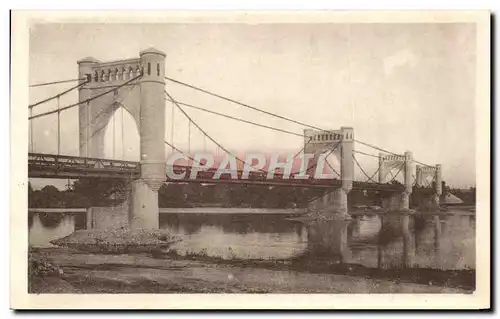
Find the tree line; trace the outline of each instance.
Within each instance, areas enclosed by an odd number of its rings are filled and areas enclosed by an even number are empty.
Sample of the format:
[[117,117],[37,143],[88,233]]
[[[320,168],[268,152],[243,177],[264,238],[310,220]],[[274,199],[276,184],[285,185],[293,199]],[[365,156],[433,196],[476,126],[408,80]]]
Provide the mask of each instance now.
[[[160,207],[168,207],[177,208],[210,206],[229,207],[276,208],[300,208],[307,207],[308,202],[323,195],[330,190],[301,187],[282,186],[278,187],[254,185],[234,184],[208,184],[188,183],[182,184],[171,183],[161,186],[158,195]],[[67,185],[63,191],[51,185],[44,186],[41,190],[33,190],[30,182],[28,186],[28,193],[29,207],[36,208],[61,208],[65,207],[80,208],[117,205],[124,201],[127,195],[127,181],[104,179],[95,179],[91,180],[81,179]],[[375,191],[350,190],[349,195],[349,205],[381,205],[382,194]],[[443,182],[443,193],[451,192],[466,204],[475,205],[475,188],[465,189],[452,189]]]
[[[182,184],[170,183],[162,186],[158,191],[159,206],[179,208],[207,206],[230,207],[248,207],[285,208],[306,207],[309,198],[322,194],[317,190],[298,187],[274,187],[250,185],[222,185],[190,183]],[[63,190],[59,190],[54,186],[48,185],[39,190],[33,190],[30,182],[28,186],[28,193],[29,207],[36,208],[61,208],[65,207],[80,208],[117,205],[124,201],[128,191],[126,182],[106,179],[98,180],[89,180],[81,179],[69,185]]]

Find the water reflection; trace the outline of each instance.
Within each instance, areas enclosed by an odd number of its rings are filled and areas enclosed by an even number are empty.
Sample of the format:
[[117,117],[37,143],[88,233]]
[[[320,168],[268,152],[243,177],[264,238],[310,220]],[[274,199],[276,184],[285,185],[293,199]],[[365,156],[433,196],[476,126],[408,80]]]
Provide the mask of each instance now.
[[349,223],[346,221],[327,221],[321,222],[315,221],[315,222],[308,223],[307,251],[303,255],[311,258],[342,263],[348,263],[351,259],[351,252],[348,246],[348,227]]
[[406,268],[410,267],[444,269],[475,269],[475,221],[469,216],[452,215],[442,216],[435,216],[418,215],[416,216],[392,216],[374,217],[367,219],[358,219],[352,224],[355,228],[365,224],[364,231],[358,236],[355,231],[350,239],[350,247],[353,258],[351,262],[369,267],[386,268]]
[[[387,269],[412,267],[446,269],[475,269],[475,218],[461,214],[441,216],[423,215],[407,216],[395,215],[373,216],[359,216],[350,222],[340,221],[307,222],[303,220],[294,220],[283,215],[262,214],[258,215],[228,214],[203,214],[160,214],[160,227],[169,230],[184,240],[173,247],[179,254],[196,254],[229,259],[279,259],[302,258],[310,262],[325,262],[359,264],[366,267]],[[37,246],[49,246],[49,241],[69,234],[75,230],[85,227],[85,215],[33,214],[30,218],[30,244]]]
[[160,219],[160,228],[167,229],[176,235],[181,237],[183,241],[173,247],[180,255],[193,254],[204,255],[229,259],[284,259],[293,257],[305,250],[307,243],[307,229],[301,222],[288,220],[279,215],[245,215],[237,214],[233,215],[227,214],[161,214]]
[[70,234],[76,230],[85,228],[85,214],[51,213],[35,213],[28,215],[29,243],[30,245],[38,247],[53,247],[50,243],[52,240],[66,236]]

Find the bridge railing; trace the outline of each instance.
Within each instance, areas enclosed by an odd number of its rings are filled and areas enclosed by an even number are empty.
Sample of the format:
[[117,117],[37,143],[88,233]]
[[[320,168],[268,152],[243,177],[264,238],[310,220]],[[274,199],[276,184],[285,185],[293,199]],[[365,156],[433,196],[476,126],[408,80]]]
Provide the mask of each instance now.
[[[29,177],[36,177],[74,178],[87,177],[93,177],[134,178],[138,178],[140,171],[140,166],[139,162],[81,157],[77,157],[64,155],[57,155],[38,153],[29,153],[28,157]],[[243,178],[243,170],[236,170],[236,179],[229,173],[221,174],[216,180],[214,178],[218,169],[214,168],[198,171],[195,179],[190,178],[192,166],[175,165],[168,168],[176,174],[185,174],[181,179],[173,179],[167,176],[166,182],[190,182],[213,183],[244,183],[260,185],[280,185],[297,186],[340,187],[343,182],[339,179],[316,179],[312,177],[305,179],[296,179],[294,174],[287,176],[278,171],[274,174],[272,179],[268,179],[268,172],[254,171],[249,172],[248,177]],[[396,191],[403,185],[385,184],[374,184],[372,183],[353,181],[353,189],[369,189],[385,191]]]
[[361,190],[368,189],[386,191],[401,191],[404,189],[404,185],[387,183],[382,184],[378,183],[368,182],[357,181],[353,181],[353,189],[357,189]]
[[28,164],[29,168],[35,168],[51,170],[62,170],[60,169],[69,170],[73,169],[84,170],[93,170],[132,171],[139,171],[139,163],[137,162],[117,160],[103,159],[82,157],[78,157],[63,155],[57,155],[37,153],[28,153]]
[[[243,178],[243,170],[236,170],[231,172],[232,174],[228,172],[220,175],[218,179],[225,180],[229,180],[234,179],[232,175],[236,174],[238,180],[243,180],[262,181],[262,182],[271,180],[290,181],[301,183],[307,183],[324,181],[328,181],[328,183],[336,182],[341,183],[341,181],[337,179],[314,179],[311,177],[308,179],[295,179],[294,176],[299,174],[293,174],[285,176],[285,174],[277,172],[274,174],[272,179],[268,179],[267,172],[252,171],[248,173],[248,177]],[[179,165],[175,165],[170,167],[175,174],[185,174],[184,179],[189,179],[190,174],[192,169],[190,166]],[[216,174],[217,170],[216,168],[212,168],[202,171],[198,171],[196,178],[203,179],[213,179]]]
[[436,191],[435,190],[431,185],[430,187],[414,185],[413,188],[413,193],[418,193],[416,192],[423,194],[432,194]]

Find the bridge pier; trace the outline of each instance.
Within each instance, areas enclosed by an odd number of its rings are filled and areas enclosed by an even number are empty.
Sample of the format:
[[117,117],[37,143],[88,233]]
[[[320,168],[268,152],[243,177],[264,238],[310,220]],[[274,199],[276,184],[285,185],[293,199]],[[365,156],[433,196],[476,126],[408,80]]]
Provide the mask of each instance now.
[[130,228],[159,228],[159,217],[158,190],[164,183],[166,179],[165,149],[164,138],[165,126],[164,81],[164,71],[165,53],[151,48],[140,53],[141,70],[144,70],[140,82],[140,149],[141,153],[140,166],[140,179],[132,182],[131,193],[131,201],[129,219]]
[[130,229],[138,229],[142,228],[151,229],[159,229],[159,218],[158,195],[158,190],[151,189],[149,185],[142,180],[134,180],[131,184],[128,220]]
[[346,190],[342,188],[334,190],[331,194],[331,202],[329,203],[332,210],[337,213],[339,217],[344,218],[348,217],[348,198]]
[[[353,128],[347,127],[342,127],[339,133],[331,134],[325,134],[319,133],[319,136],[338,136],[339,148],[336,150],[339,155],[340,163],[341,187],[334,190],[317,199],[310,203],[308,208],[316,215],[320,215],[328,219],[345,219],[349,218],[348,209],[348,194],[352,188],[354,172],[354,163],[353,159],[354,143],[354,135]],[[326,142],[335,142],[335,140]],[[332,148],[332,145],[327,146]],[[314,160],[317,160],[316,155]]]
[[348,218],[348,201],[347,194],[344,189],[339,188],[332,191],[309,203],[308,208],[309,211],[313,212],[314,215],[319,215],[324,217],[328,219],[344,219]]
[[[104,129],[112,116],[116,108],[123,107],[133,116],[138,127],[140,138],[140,175],[138,179],[132,181],[127,196],[128,204],[123,207],[128,210],[128,223],[130,228],[159,228],[158,190],[166,180],[165,146],[164,142],[165,124],[165,99],[164,94],[165,84],[164,79],[165,53],[152,48],[139,52],[139,58],[108,62],[101,62],[93,58],[87,58],[79,61],[79,77],[90,79],[89,83],[80,88],[79,95],[80,101],[85,101],[109,89],[109,85],[138,85],[139,89],[124,91],[128,99],[119,100],[121,89],[117,88],[114,94],[108,94],[80,105],[79,119],[80,135],[80,155],[85,157],[104,158]],[[131,102],[123,104],[126,100]],[[125,220],[127,214],[123,213]]]
[[394,211],[409,210],[409,194],[405,192],[399,192],[391,194],[387,197],[382,199],[382,207],[386,210],[390,211]]

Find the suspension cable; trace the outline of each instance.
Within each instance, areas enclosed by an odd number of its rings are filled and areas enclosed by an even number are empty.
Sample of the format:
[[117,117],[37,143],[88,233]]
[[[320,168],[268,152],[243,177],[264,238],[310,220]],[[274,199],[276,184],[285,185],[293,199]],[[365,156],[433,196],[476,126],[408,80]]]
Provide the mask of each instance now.
[[[329,164],[326,160],[337,148],[340,144],[340,141],[335,144],[335,145],[329,152],[325,157],[325,161],[336,174],[340,177],[340,174],[332,167]],[[308,167],[305,171],[306,172],[310,171],[311,169],[315,169],[317,165],[317,161],[316,161]],[[296,172],[289,174],[291,175],[295,175],[300,173],[301,171],[297,172]]]
[[[368,146],[381,151],[392,154],[393,155],[402,156],[391,152],[377,147],[367,143],[358,140],[354,140],[357,142],[366,146]],[[354,151],[355,153],[359,153],[365,155],[374,157],[378,158],[378,156],[376,155],[366,153],[359,151]],[[434,166],[428,165],[424,163],[418,161],[414,159],[413,160],[413,161],[424,166],[429,167],[436,167]]]
[[390,154],[398,156],[402,156],[401,154],[397,154],[392,152],[378,147],[371,144],[367,143],[357,140],[354,141],[364,145],[380,151]]
[[34,87],[45,86],[49,85],[65,83],[79,81],[83,81],[87,79],[85,78],[82,78],[78,79],[74,79],[66,80],[51,82],[40,83],[38,84],[29,85],[29,87]]
[[[89,118],[86,127],[88,128],[92,125],[94,125],[98,117],[104,113],[106,110],[107,112],[107,107],[104,107],[97,115],[92,118],[92,120],[91,122]],[[103,126],[93,132],[91,136],[87,139],[89,140],[92,138],[107,127],[107,125],[103,125]],[[127,97],[130,92],[131,92],[133,88],[127,92],[120,103],[124,101]],[[123,114],[122,112],[122,116],[123,118]],[[113,118],[114,120],[114,115]],[[114,127],[114,122],[113,125]],[[114,146],[114,141],[113,144]],[[114,88],[113,90],[115,90]],[[108,106],[110,106],[109,104]],[[121,125],[123,126],[123,124]],[[123,129],[123,127],[121,128]],[[88,107],[88,104],[87,105]],[[123,110],[123,107],[122,108]],[[114,132],[114,129],[113,130]],[[114,137],[113,138],[114,140]],[[114,154],[114,151],[113,152]]]
[[328,158],[335,150],[340,144],[340,140],[332,149],[325,158],[325,161],[329,167],[333,172],[337,174],[338,177],[342,177],[341,176],[330,164],[327,160]]
[[32,108],[34,107],[52,100],[60,97],[88,83],[89,82],[83,82],[62,92],[50,97],[35,103],[27,106],[30,108]]
[[[285,133],[296,136],[304,137],[304,135],[300,134],[290,131],[269,126],[250,121],[239,118],[233,117],[226,114],[221,113],[209,110],[201,107],[195,106],[191,104],[181,102],[177,102],[178,104],[199,110],[231,119],[245,123],[269,129],[276,131]],[[309,140],[305,144],[302,149],[297,152],[292,159],[295,159],[305,148],[312,140],[312,137],[309,137]],[[336,172],[329,163],[327,163],[334,172]],[[165,100],[173,103],[173,101],[167,99]]]
[[[300,134],[290,131],[269,126],[250,121],[235,117],[229,116],[229,115],[210,110],[190,104],[176,101],[179,104],[188,107],[216,115],[217,115],[238,121],[265,128],[276,131],[285,133],[296,136],[304,137],[304,135]],[[305,148],[312,140],[312,137],[309,137],[309,139],[302,148],[302,149],[297,152],[293,157],[294,160]],[[327,162],[328,166],[338,175],[340,176],[332,166]],[[206,152],[206,138],[204,134],[204,149]],[[172,100],[166,98],[166,101],[173,102]]]
[[142,74],[140,75],[135,77],[127,81],[120,85],[116,88],[114,88],[99,94],[95,96],[79,102],[66,106],[62,108],[50,111],[32,116],[28,118],[29,120],[45,116],[56,113],[59,111],[63,111],[79,105],[82,104],[86,103],[101,97],[114,91],[119,88],[124,86],[133,81],[134,81],[142,76]]
[[[302,122],[280,115],[252,106],[218,94],[211,92],[207,90],[184,82],[168,77],[163,77],[167,80],[196,90],[207,94],[224,100],[247,108],[269,115],[274,117],[307,127],[324,132],[328,132],[328,130],[325,130],[313,125]],[[359,140],[354,140],[357,142],[364,145],[388,154],[399,156],[401,155],[373,145]],[[432,167],[432,166],[416,161],[414,161],[422,165]]]
[[293,159],[295,159],[299,154],[303,152],[308,144],[312,141],[312,137],[309,137],[309,139],[299,151],[294,155]]
[[165,140],[164,139],[164,143],[168,146],[172,148],[174,150],[180,153],[192,161],[195,162],[194,158],[193,158],[190,156],[186,154],[172,144],[170,143]]
[[354,153],[358,153],[363,155],[370,156],[376,158],[380,157],[379,156],[367,153],[365,153],[361,151],[353,150]]
[[338,177],[341,177],[339,173],[334,169],[328,161],[326,161],[327,158],[325,158],[325,160],[327,164],[332,171],[336,174],[337,174]]
[[429,188],[432,187],[432,182],[426,181],[426,182],[424,186],[425,188]]
[[[235,117],[214,111],[210,110],[190,104],[182,102],[177,102],[178,104],[205,112],[220,116],[231,119],[237,121],[265,128],[272,130],[281,132],[296,136],[304,137],[304,135],[290,131],[273,127],[247,120]],[[171,100],[167,99],[166,100],[166,101],[173,102]]]
[[[179,105],[180,104],[202,110],[219,115],[237,120],[241,120],[241,121],[260,126],[260,124],[255,123],[243,120],[237,118],[233,118],[227,115],[208,110],[204,109],[178,102],[172,98],[170,94],[165,90],[168,97],[167,101],[173,102],[188,119],[194,125],[207,137],[215,144],[221,149],[242,163],[252,168],[256,169],[256,168],[248,164],[234,155],[217,142],[195,123]],[[329,153],[325,158],[325,159],[337,148],[340,143],[340,140],[335,146]],[[327,162],[331,169],[339,176],[341,175]],[[317,163],[313,163],[307,170],[308,171],[317,165]],[[292,132],[284,131],[287,133],[291,133],[298,136],[303,137],[303,135],[297,134]],[[297,153],[294,158],[300,154],[305,147],[305,145],[302,150]],[[306,144],[313,140],[311,136]],[[272,129],[281,130],[276,128],[270,127],[266,127]],[[295,171],[295,173],[291,173],[291,175],[300,173]],[[259,169],[260,171],[268,173],[260,169]]]
[[[325,161],[329,167],[333,172],[337,174],[338,177],[342,177],[341,176],[331,165],[327,160],[328,156],[332,153],[333,153],[334,149],[332,149],[332,151],[325,157]],[[338,147],[338,144],[341,142],[338,142],[337,145]]]
[[[95,124],[95,122],[99,116],[101,116],[106,110],[107,112],[107,107],[102,108],[99,113],[92,118],[92,122],[90,119],[90,115],[88,111],[88,115],[86,128],[87,132],[87,137],[89,134],[89,130],[90,126]],[[106,124],[93,132],[91,136],[87,138],[88,142],[87,143],[87,147],[89,142],[89,141],[100,132],[105,129],[107,126]],[[113,157],[114,159],[115,147],[115,138],[114,136],[115,132],[114,125],[115,127],[114,119],[114,115],[113,118]],[[127,98],[130,93],[136,86],[135,83],[134,85],[123,97],[120,103],[121,103]],[[122,122],[122,140],[123,139],[123,122]],[[88,101],[87,102],[87,108],[88,108],[90,100]],[[114,89],[112,90],[114,91],[119,89],[118,87]],[[123,121],[123,109],[122,111],[122,121]],[[122,150],[123,148],[123,144],[122,146]],[[88,146],[87,149],[88,151]]]
[[361,166],[354,155],[354,153],[352,156],[355,162],[362,172],[367,178],[367,182],[370,181],[374,182],[375,183],[380,184],[372,179],[378,171],[379,169],[370,177],[366,172]]
[[388,172],[389,175],[390,173],[392,179],[393,177],[394,179],[394,175],[391,171],[390,169]]
[[[367,178],[367,182],[370,181],[380,184],[380,182],[378,181],[373,180],[374,176],[380,171],[380,166],[378,166],[377,170],[371,175],[373,176],[368,176],[364,170],[362,169],[360,164],[358,162],[358,165],[368,179]],[[367,153],[361,151],[353,150],[353,152],[356,153],[372,157],[377,158],[379,157],[376,155],[371,154]],[[357,159],[355,157],[355,159],[357,163]],[[353,155],[354,158],[354,153]],[[392,176],[392,173],[391,174]]]
[[370,178],[370,180],[371,180],[379,184],[381,183],[378,181],[374,181],[373,179],[375,176],[380,170],[380,166],[378,166],[377,170],[374,172]]
[[[221,149],[245,165],[255,169],[255,168],[248,164],[244,161],[235,156],[212,138],[192,120],[182,108],[180,108],[179,104],[185,106],[193,108],[235,120],[259,126],[267,128],[302,137],[305,137],[300,134],[272,127],[263,125],[249,121],[233,117],[220,113],[191,105],[186,103],[178,102],[172,98],[170,94],[165,90],[165,92],[168,97],[167,101],[174,103],[188,119],[189,123],[193,123],[204,135],[204,137],[208,137],[215,144]],[[337,148],[340,143],[340,140],[330,151],[328,155],[324,158],[330,168],[339,176],[340,175],[326,160],[331,153]],[[304,150],[306,145],[313,139],[310,136],[309,139],[305,146],[293,157],[295,158]],[[166,143],[177,151],[186,156],[188,156],[176,148],[172,144],[165,142]],[[318,164],[314,163],[305,170],[308,171],[313,168]],[[300,172],[295,172],[290,175],[298,174]],[[190,159],[194,161],[191,157]],[[264,172],[266,171],[260,170]]]
[[413,162],[415,162],[426,167],[430,167],[434,168],[437,166],[428,165],[426,164],[413,159]]
[[165,77],[165,79],[184,86],[191,88],[196,90],[210,95],[227,101],[247,108],[269,115],[274,117],[307,127],[317,130],[323,131],[327,131],[316,127],[311,125],[283,116],[273,113],[264,110],[235,100],[209,91],[199,87],[182,82],[169,77]]
[[405,165],[405,163],[402,163],[400,166],[399,170],[398,171],[393,177],[391,181],[389,183],[393,182],[393,180],[394,182],[397,176],[398,176],[402,169]]
[[[121,101],[117,102],[120,104],[121,104],[125,101],[128,96],[137,86],[137,85],[135,82],[130,88],[122,97]],[[105,107],[101,109],[93,118],[94,121],[98,119],[101,115],[108,111],[107,107]],[[95,124],[93,123],[88,122],[87,126],[91,125]],[[118,90],[118,88],[115,89]]]
[[[330,132],[327,130],[325,130],[313,125],[302,122],[280,115],[249,105],[221,95],[214,93],[202,88],[168,77],[165,77],[165,79],[178,84],[188,87],[207,94],[227,101],[250,109],[269,115],[274,117],[307,127],[324,132]],[[389,151],[361,141],[355,139],[355,141],[383,152],[391,154],[400,156],[400,155]]]
[[[165,93],[168,97],[171,100],[190,122],[192,122],[194,126],[195,126],[208,138],[216,145],[221,149],[234,158],[245,165],[246,165],[251,168],[256,169],[258,168],[256,168],[242,160],[238,157],[234,155],[226,149],[214,139],[209,135],[195,122],[193,120],[182,108],[173,98],[167,91],[168,90],[164,90]],[[267,172],[261,169],[257,169],[264,173],[268,173]]]
[[[88,106],[89,108],[89,102],[96,98],[111,92],[117,90],[121,87],[119,86],[109,91],[107,91],[100,95],[90,99],[81,102],[77,104],[87,103],[87,115],[88,115],[86,128],[87,134],[87,141],[86,145],[87,155],[89,150],[88,148],[90,140],[100,132],[108,126],[106,125],[102,126],[102,127],[95,131],[89,137],[89,130],[90,126],[94,124],[95,120],[108,108],[103,108],[97,115],[93,117],[93,121],[90,121],[90,116]],[[112,156],[114,159],[115,153],[115,127],[114,116],[113,119],[113,147]],[[130,92],[135,88],[135,84],[125,95],[120,103],[124,101],[127,97]],[[73,105],[71,106],[67,106],[63,108],[57,109],[59,115],[62,110],[68,109],[70,107],[77,106]],[[123,109],[122,112],[122,145],[123,143]],[[123,144],[122,147],[122,153],[124,153],[123,150]],[[38,117],[34,116],[29,119]],[[50,111],[54,114],[55,112]],[[44,115],[43,113],[39,115]],[[139,75],[139,77],[143,75]],[[126,84],[124,83],[122,86]],[[46,112],[49,113],[51,112]],[[44,114],[47,115],[49,114]]]

